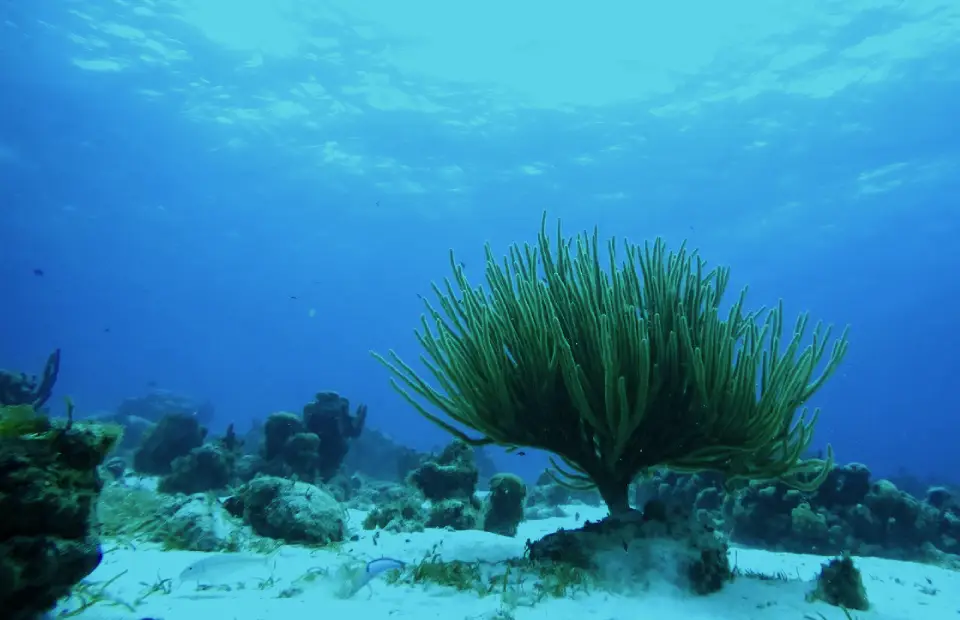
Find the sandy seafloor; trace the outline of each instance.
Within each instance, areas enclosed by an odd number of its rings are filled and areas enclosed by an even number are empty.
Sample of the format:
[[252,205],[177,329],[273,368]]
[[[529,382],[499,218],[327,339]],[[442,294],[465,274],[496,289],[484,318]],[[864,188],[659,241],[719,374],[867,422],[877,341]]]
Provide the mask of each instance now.
[[[106,541],[104,561],[86,581],[101,584],[113,579],[104,594],[117,604],[99,603],[72,617],[84,620],[325,620],[428,619],[527,620],[709,620],[845,620],[845,611],[821,602],[807,602],[806,597],[825,557],[732,548],[732,558],[741,570],[789,576],[789,581],[739,578],[718,593],[703,597],[689,595],[665,580],[654,578],[642,586],[609,591],[599,587],[571,598],[544,600],[532,606],[506,604],[499,595],[481,596],[438,586],[423,587],[387,584],[380,578],[348,599],[337,597],[337,567],[386,556],[414,563],[435,549],[446,560],[495,562],[523,555],[524,541],[605,516],[603,510],[578,505],[565,511],[581,518],[560,517],[523,522],[515,539],[478,531],[429,530],[419,533],[357,532],[361,538],[334,551],[284,547],[271,560],[232,572],[223,582],[199,589],[196,583],[177,581],[178,574],[187,566],[208,554],[180,551],[162,551],[147,545],[113,546]],[[870,610],[850,612],[855,619],[923,620],[960,619],[960,573],[928,565],[873,558],[857,558],[871,605]],[[155,593],[137,602],[160,579],[173,579],[173,588],[167,593]],[[49,615],[55,618],[72,607],[75,603],[68,601]],[[351,523],[362,523],[363,513],[351,510]],[[307,573],[320,575],[310,582],[303,579]]]

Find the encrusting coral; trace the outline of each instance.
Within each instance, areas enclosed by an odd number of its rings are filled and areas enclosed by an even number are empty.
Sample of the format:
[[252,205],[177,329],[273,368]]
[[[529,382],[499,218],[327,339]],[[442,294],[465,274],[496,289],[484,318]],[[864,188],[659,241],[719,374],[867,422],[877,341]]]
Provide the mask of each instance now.
[[801,460],[810,443],[818,412],[796,414],[836,369],[847,349],[846,331],[834,341],[821,374],[815,374],[826,354],[831,329],[816,325],[810,346],[803,347],[809,317],[804,313],[785,337],[783,304],[768,311],[745,312],[745,290],[726,313],[720,311],[729,276],[726,267],[707,271],[703,259],[683,247],[669,254],[662,239],[641,247],[625,242],[626,260],[618,262],[615,239],[608,242],[609,270],[603,266],[597,232],[566,239],[558,228],[555,243],[546,234],[544,217],[537,246],[512,246],[501,264],[486,247],[486,287],[473,287],[451,252],[453,278],[433,287],[440,307],[428,303],[417,337],[425,353],[421,359],[438,386],[433,386],[391,351],[386,357],[374,354],[393,373],[392,384],[422,415],[468,444],[539,448],[557,455],[556,475],[573,487],[596,486],[613,514],[629,512],[628,485],[638,475],[660,466],[679,471],[718,470],[728,479],[779,480],[802,490],[817,488],[832,466],[832,452],[825,459]]

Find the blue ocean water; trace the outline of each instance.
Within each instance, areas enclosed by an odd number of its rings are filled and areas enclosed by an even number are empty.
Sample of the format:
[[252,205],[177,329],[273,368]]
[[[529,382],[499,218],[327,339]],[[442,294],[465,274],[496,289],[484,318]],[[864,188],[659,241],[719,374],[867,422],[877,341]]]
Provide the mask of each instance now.
[[[852,330],[849,357],[813,403],[823,408],[816,442],[833,444],[840,462],[862,461],[877,474],[959,482],[957,401],[960,196],[960,8],[947,1],[757,1],[452,3],[435,1],[65,0],[54,3],[1,0],[0,16],[0,276],[4,293],[0,367],[37,370],[54,347],[64,351],[57,395],[70,394],[83,412],[111,409],[122,399],[162,387],[215,403],[217,428],[300,407],[320,388],[369,404],[369,424],[423,450],[446,442],[448,436],[412,411],[389,387],[387,374],[368,352],[393,348],[409,360],[419,355],[414,333],[430,283],[448,276],[450,248],[479,284],[486,242],[500,255],[510,243],[535,240],[543,210],[571,232],[599,226],[601,233],[641,241],[663,236],[674,248],[685,239],[712,263],[732,266],[734,288],[749,285],[751,305],[785,305]],[[504,468],[531,475],[541,471],[542,456],[495,455]]]

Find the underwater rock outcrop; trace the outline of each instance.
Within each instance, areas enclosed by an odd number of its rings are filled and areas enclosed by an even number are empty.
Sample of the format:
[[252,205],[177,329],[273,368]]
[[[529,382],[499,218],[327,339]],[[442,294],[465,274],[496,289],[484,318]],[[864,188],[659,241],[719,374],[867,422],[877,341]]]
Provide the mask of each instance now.
[[508,473],[501,473],[493,476],[490,481],[488,494],[483,503],[482,518],[483,529],[488,532],[492,532],[506,536],[516,536],[519,523],[524,520],[524,502],[526,495],[526,485],[519,477]]
[[165,550],[181,550],[214,552],[264,548],[275,546],[251,533],[242,520],[229,513],[213,494],[208,493],[168,495],[137,484],[136,480],[108,484],[102,489],[98,510],[102,536],[130,542],[151,542],[159,545]]
[[24,373],[0,370],[0,406],[28,405],[39,411],[46,403],[52,394],[59,372],[61,352],[57,348],[48,358],[41,376],[30,376]]
[[270,462],[285,458],[286,447],[288,442],[291,438],[304,432],[304,428],[301,418],[296,414],[288,412],[277,412],[269,415],[263,426],[262,456],[266,461]]
[[409,475],[409,482],[431,502],[426,522],[427,527],[442,528],[446,527],[456,530],[476,529],[479,521],[480,502],[475,496],[479,475],[475,462],[473,448],[461,441],[454,441],[447,445],[440,454],[426,459]]
[[821,600],[831,605],[853,610],[864,611],[870,607],[860,571],[855,566],[853,560],[848,553],[833,559],[823,564],[816,581],[816,587],[810,594],[808,598],[812,600]]
[[172,414],[162,417],[156,425],[144,434],[141,444],[134,454],[133,467],[137,472],[155,475],[166,475],[171,473],[174,460],[188,455],[195,449],[202,445],[207,432],[193,415]]
[[49,609],[98,566],[102,558],[94,510],[103,485],[97,470],[119,438],[122,430],[119,426],[73,421],[72,406],[68,403],[67,420],[52,420],[36,412],[30,404],[0,407],[0,572],[0,609],[5,620],[33,620]]
[[174,459],[171,465],[171,473],[163,477],[158,486],[158,490],[165,493],[173,493],[192,494],[226,489],[235,479],[235,465],[240,453],[241,445],[235,434],[231,423],[223,437],[218,438],[214,441],[194,448],[187,454]]
[[670,509],[662,502],[651,501],[641,511],[634,511],[587,523],[577,530],[560,530],[535,542],[527,541],[527,553],[530,560],[537,563],[560,563],[588,571],[607,581],[640,583],[653,578],[663,578],[697,594],[704,595],[718,591],[733,578],[725,537],[709,528],[697,523],[689,512],[678,508]]
[[239,525],[213,496],[197,493],[176,500],[162,529],[154,532],[154,538],[167,549],[178,549],[211,552],[233,550],[240,546],[243,538]]
[[711,474],[683,475],[661,471],[640,487],[640,495],[693,506],[702,522],[710,523],[730,533],[732,541],[756,547],[799,553],[835,555],[848,551],[853,554],[919,561],[941,561],[940,554],[960,555],[960,495],[944,487],[930,487],[925,498],[917,498],[899,489],[889,480],[872,480],[870,470],[861,463],[834,466],[820,487],[809,493],[801,493],[780,483],[755,482],[727,492],[720,476]]
[[318,437],[320,441],[317,464],[318,473],[322,481],[330,480],[338,471],[349,449],[351,439],[359,437],[364,427],[367,414],[367,406],[360,403],[355,413],[351,415],[349,401],[334,392],[318,392],[314,401],[303,407],[303,420],[306,431]]
[[425,498],[431,501],[440,501],[450,499],[467,499],[473,497],[476,491],[479,475],[475,462],[472,448],[463,442],[455,441],[447,445],[440,454],[427,459],[409,475],[409,482],[422,492]]
[[240,517],[259,535],[295,544],[306,544],[323,545],[342,541],[346,535],[347,515],[338,502],[325,490],[311,484],[270,476],[263,476],[254,479],[239,489],[237,493],[225,502],[226,509],[235,516]]
[[424,530],[428,512],[424,511],[422,498],[415,494],[406,492],[401,488],[396,492],[396,496],[377,503],[368,512],[362,524],[366,530],[381,529],[391,532],[415,532]]
[[315,400],[305,406],[301,416],[287,412],[270,414],[263,426],[263,439],[260,464],[256,468],[265,473],[276,476],[290,477],[309,482],[319,481],[328,482],[338,473],[354,439],[360,436],[365,424],[367,409],[363,404],[358,406],[355,414],[351,414],[349,400],[331,392],[321,392],[316,395]]
[[165,493],[180,493],[188,495],[208,491],[225,489],[231,481],[232,463],[232,456],[221,447],[214,444],[205,444],[192,450],[186,455],[178,457],[172,462],[171,473],[161,479],[158,485],[158,491]]

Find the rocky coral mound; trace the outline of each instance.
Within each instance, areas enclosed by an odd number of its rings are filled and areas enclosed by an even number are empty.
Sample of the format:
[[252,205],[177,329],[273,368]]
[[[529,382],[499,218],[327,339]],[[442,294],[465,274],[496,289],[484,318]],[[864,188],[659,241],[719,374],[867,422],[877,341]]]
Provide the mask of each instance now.
[[718,591],[733,578],[725,537],[707,526],[697,523],[689,512],[654,500],[647,503],[642,511],[633,511],[594,522],[588,522],[580,529],[559,531],[527,544],[527,556],[534,563],[563,564],[589,571],[604,580],[614,583],[643,583],[654,578],[665,579],[696,594],[705,595]]
[[347,531],[347,514],[333,496],[324,489],[311,484],[274,477],[262,476],[241,487],[236,494],[226,501],[225,506],[230,513],[243,519],[258,535],[294,544],[324,545],[343,541]]
[[870,470],[862,464],[853,463],[834,467],[818,490],[804,493],[777,483],[752,483],[733,491],[726,491],[719,476],[703,474],[693,476],[661,473],[641,488],[638,498],[653,497],[670,502],[694,506],[701,521],[712,523],[730,532],[732,541],[758,547],[792,552],[831,555],[846,553],[920,561],[940,561],[942,554],[960,555],[960,496],[944,487],[931,487],[924,498],[913,497],[888,480],[872,480]]
[[304,406],[302,415],[285,412],[272,413],[264,423],[261,462],[250,470],[280,477],[295,477],[299,480],[311,482],[328,482],[337,474],[353,440],[360,436],[366,420],[367,408],[362,403],[351,415],[349,401],[333,392],[320,392],[315,396],[315,400]]
[[409,475],[409,481],[430,503],[425,526],[439,528],[446,527],[456,530],[464,530],[475,529],[479,523],[481,505],[475,494],[477,489],[479,475],[472,448],[461,441],[454,441],[449,444],[438,454],[427,459]]
[[59,599],[69,594],[72,587],[93,571],[102,559],[94,511],[102,485],[97,469],[120,436],[120,427],[72,421],[72,407],[68,406],[68,419],[53,421],[35,412],[30,405],[0,407],[0,513],[3,517],[0,521],[0,607],[6,620],[31,620],[53,607]]

